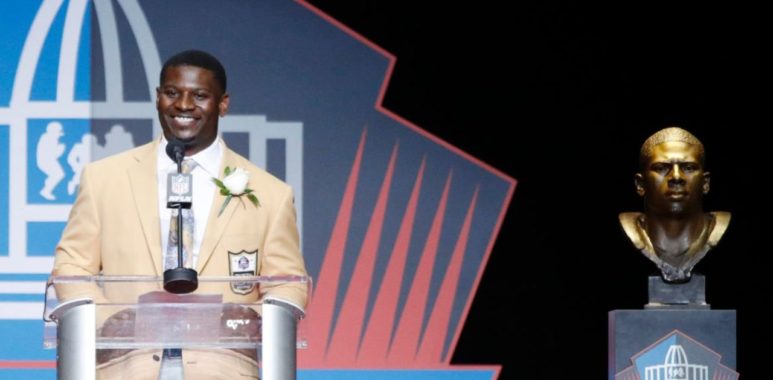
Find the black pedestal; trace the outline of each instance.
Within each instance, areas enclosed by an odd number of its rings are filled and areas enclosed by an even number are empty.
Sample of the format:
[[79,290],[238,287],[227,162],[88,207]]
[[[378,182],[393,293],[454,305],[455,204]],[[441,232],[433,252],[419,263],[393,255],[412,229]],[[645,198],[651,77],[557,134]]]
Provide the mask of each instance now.
[[644,307],[647,309],[672,309],[676,308],[685,309],[711,309],[706,302],[705,289],[705,276],[696,274],[692,276],[691,280],[685,283],[667,283],[658,276],[650,276],[648,280],[649,298],[649,303]]
[[609,363],[608,380],[657,380],[672,379],[685,380],[738,379],[738,374],[734,370],[736,366],[736,310],[710,310],[705,297],[705,278],[696,274],[690,282],[682,284],[664,283],[660,277],[651,277],[649,281],[650,299],[644,310],[614,310],[609,313]]

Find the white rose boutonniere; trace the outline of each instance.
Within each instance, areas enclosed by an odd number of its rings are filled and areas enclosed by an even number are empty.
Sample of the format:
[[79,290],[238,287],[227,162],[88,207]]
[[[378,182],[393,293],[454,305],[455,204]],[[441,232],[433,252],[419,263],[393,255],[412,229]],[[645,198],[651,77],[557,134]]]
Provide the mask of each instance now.
[[212,178],[213,181],[220,190],[220,194],[226,196],[226,198],[219,211],[218,216],[220,216],[233,197],[237,197],[243,203],[242,196],[246,196],[257,208],[260,204],[257,198],[253,193],[254,190],[246,187],[249,180],[249,172],[241,168],[234,168],[226,167],[224,170],[224,178],[220,180],[216,178]]

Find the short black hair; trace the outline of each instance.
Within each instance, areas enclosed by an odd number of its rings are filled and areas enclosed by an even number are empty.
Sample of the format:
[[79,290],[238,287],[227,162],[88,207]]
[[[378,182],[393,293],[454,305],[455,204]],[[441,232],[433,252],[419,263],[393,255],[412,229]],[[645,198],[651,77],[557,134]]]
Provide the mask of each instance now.
[[164,75],[168,67],[191,66],[202,68],[211,71],[214,75],[215,79],[219,84],[225,94],[227,87],[227,81],[225,69],[219,60],[209,53],[199,50],[185,50],[174,55],[165,61],[160,73],[159,82],[162,86],[164,79]]

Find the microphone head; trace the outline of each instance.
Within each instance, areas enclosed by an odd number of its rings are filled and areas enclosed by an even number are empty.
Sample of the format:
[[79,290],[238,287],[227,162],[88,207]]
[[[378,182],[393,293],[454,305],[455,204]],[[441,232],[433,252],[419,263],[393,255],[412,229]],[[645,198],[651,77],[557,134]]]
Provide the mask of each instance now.
[[171,159],[177,163],[181,162],[183,160],[185,151],[185,144],[181,141],[175,138],[170,138],[172,139],[168,139],[168,143],[165,150],[167,154]]

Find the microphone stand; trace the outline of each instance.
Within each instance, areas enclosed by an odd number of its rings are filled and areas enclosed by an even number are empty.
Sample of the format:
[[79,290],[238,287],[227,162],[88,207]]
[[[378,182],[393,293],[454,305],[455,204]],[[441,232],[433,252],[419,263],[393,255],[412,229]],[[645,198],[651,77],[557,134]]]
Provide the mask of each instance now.
[[[177,268],[184,268],[183,255],[183,243],[182,245],[183,237],[183,218],[182,211],[183,209],[182,202],[178,202],[176,206],[178,211],[177,218],[177,242],[178,254],[177,261],[178,263]],[[176,162],[178,174],[182,173],[182,159]]]
[[[197,289],[198,285],[197,272],[193,269],[184,267],[183,256],[183,217],[182,212],[183,208],[191,208],[190,202],[183,206],[183,202],[179,201],[174,205],[178,211],[177,220],[177,260],[177,268],[169,269],[164,272],[164,289],[170,293],[179,294],[191,293]],[[182,163],[184,156],[184,144],[177,140],[173,141],[169,141],[167,147],[167,154],[176,162],[178,174],[182,174]],[[188,252],[190,256],[194,252]]]

